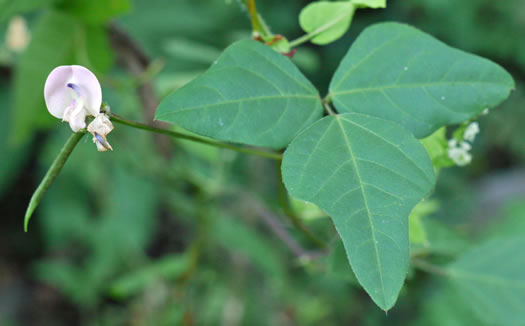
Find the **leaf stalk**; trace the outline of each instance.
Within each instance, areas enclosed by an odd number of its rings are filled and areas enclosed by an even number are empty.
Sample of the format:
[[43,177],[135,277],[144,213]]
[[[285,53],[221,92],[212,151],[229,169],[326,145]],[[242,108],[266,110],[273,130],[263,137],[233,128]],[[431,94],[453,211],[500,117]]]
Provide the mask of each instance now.
[[216,141],[171,130],[155,127],[145,124],[127,119],[112,113],[110,113],[110,119],[117,123],[135,128],[166,135],[176,138],[188,140],[204,144],[227,149],[243,153],[276,160],[282,160],[282,154],[274,152],[255,149],[238,146],[223,142]]
[[414,267],[425,272],[442,276],[448,276],[450,272],[446,269],[422,259],[413,259],[411,262]]

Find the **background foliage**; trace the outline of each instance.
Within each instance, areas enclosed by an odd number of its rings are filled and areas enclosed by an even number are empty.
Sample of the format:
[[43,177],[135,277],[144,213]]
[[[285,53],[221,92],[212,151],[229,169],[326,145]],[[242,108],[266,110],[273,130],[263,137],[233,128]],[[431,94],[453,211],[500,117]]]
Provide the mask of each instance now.
[[[38,209],[29,234],[22,234],[22,217],[31,194],[70,131],[48,115],[43,105],[42,84],[55,65],[77,63],[88,67],[100,75],[105,98],[117,114],[149,122],[160,99],[204,72],[230,43],[250,36],[249,19],[234,1],[92,0],[62,1],[0,0],[0,99],[3,104],[0,113],[0,207],[2,214],[0,233],[0,325],[360,325],[524,325],[522,305],[523,282],[496,287],[469,276],[491,268],[502,274],[525,261],[521,253],[525,236],[525,172],[521,166],[525,156],[524,132],[520,122],[524,117],[525,43],[521,34],[525,27],[522,0],[493,1],[391,0],[385,10],[359,10],[353,18],[351,30],[341,39],[325,47],[301,46],[293,61],[325,95],[334,71],[358,33],[370,23],[389,20],[409,23],[454,46],[484,56],[501,64],[515,77],[517,89],[506,103],[480,120],[481,135],[474,147],[474,162],[467,167],[441,170],[433,198],[413,212],[409,223],[418,225],[419,234],[411,234],[412,254],[440,253],[439,264],[458,258],[445,272],[454,277],[438,277],[419,271],[411,271],[395,308],[386,315],[374,305],[353,277],[332,224],[318,209],[292,202],[303,223],[329,243],[329,255],[322,254],[284,216],[282,197],[277,190],[280,183],[276,162],[182,141],[174,144],[134,129],[118,128],[111,134],[114,153],[98,156],[87,139],[80,144]],[[308,1],[270,1],[257,3],[272,29],[291,38],[301,35],[298,14]],[[26,19],[32,40],[22,53],[11,50],[5,40],[9,20],[19,13]],[[478,257],[492,257],[490,261],[471,262]]]

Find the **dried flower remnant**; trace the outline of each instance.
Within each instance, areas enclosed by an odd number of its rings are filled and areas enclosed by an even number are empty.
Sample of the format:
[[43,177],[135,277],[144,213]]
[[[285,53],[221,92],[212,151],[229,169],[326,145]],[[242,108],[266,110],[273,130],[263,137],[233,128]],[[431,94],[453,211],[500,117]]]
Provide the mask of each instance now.
[[111,132],[114,127],[109,119],[105,113],[101,113],[88,125],[88,130],[93,136],[93,142],[96,144],[98,151],[103,152],[109,150],[114,150],[109,143],[106,138],[107,134]]
[[26,22],[24,18],[20,16],[14,16],[9,22],[6,34],[6,47],[10,50],[14,52],[22,52],[27,46],[30,40],[30,34],[28,30]]

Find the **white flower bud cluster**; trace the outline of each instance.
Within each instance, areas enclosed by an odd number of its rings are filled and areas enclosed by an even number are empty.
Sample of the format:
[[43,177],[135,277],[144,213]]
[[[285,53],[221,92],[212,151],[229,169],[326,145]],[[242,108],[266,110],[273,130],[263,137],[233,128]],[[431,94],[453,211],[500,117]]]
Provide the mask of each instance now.
[[480,130],[478,122],[473,122],[467,126],[463,134],[463,141],[459,141],[455,139],[449,140],[448,145],[448,156],[456,165],[460,166],[464,166],[469,164],[472,160],[472,156],[470,152],[471,148],[471,144],[475,139]]

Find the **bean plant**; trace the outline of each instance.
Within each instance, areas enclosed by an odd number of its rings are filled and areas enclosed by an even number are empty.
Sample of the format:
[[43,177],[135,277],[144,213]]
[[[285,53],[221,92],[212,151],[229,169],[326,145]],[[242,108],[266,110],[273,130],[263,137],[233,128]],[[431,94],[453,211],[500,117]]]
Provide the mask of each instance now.
[[[320,90],[307,78],[292,60],[305,48],[326,46],[343,37],[364,9],[384,10],[387,0],[348,0],[311,2],[300,11],[298,21],[305,34],[295,40],[272,30],[264,19],[265,12],[257,10],[255,0],[240,0],[239,4],[251,20],[252,37],[233,42],[221,53],[206,71],[162,99],[149,120],[141,122],[126,117],[119,105],[104,97],[96,73],[82,66],[59,63],[48,72],[44,95],[49,113],[70,125],[72,133],[33,195],[25,216],[25,226],[27,230],[31,216],[83,136],[89,133],[94,144],[92,155],[111,156],[120,151],[133,152],[133,147],[124,148],[109,144],[120,129],[133,128],[264,158],[277,163],[281,179],[276,186],[283,193],[282,210],[287,212],[307,208],[329,216],[337,234],[331,241],[307,228],[294,214],[290,214],[292,224],[323,257],[330,251],[342,263],[351,266],[345,272],[365,291],[378,308],[387,312],[394,307],[408,276],[416,270],[450,280],[462,295],[462,303],[482,320],[494,325],[521,325],[525,323],[525,275],[522,261],[512,257],[525,247],[524,238],[507,237],[482,243],[441,260],[441,252],[428,249],[422,218],[433,211],[434,201],[430,199],[441,171],[454,166],[464,166],[479,158],[471,156],[471,148],[480,129],[477,121],[507,99],[516,86],[508,71],[492,61],[450,46],[423,31],[404,23],[387,21],[370,25],[357,36],[333,73],[327,90]],[[493,258],[497,256],[509,258],[494,265]],[[66,124],[57,124],[55,128],[67,128]]]

